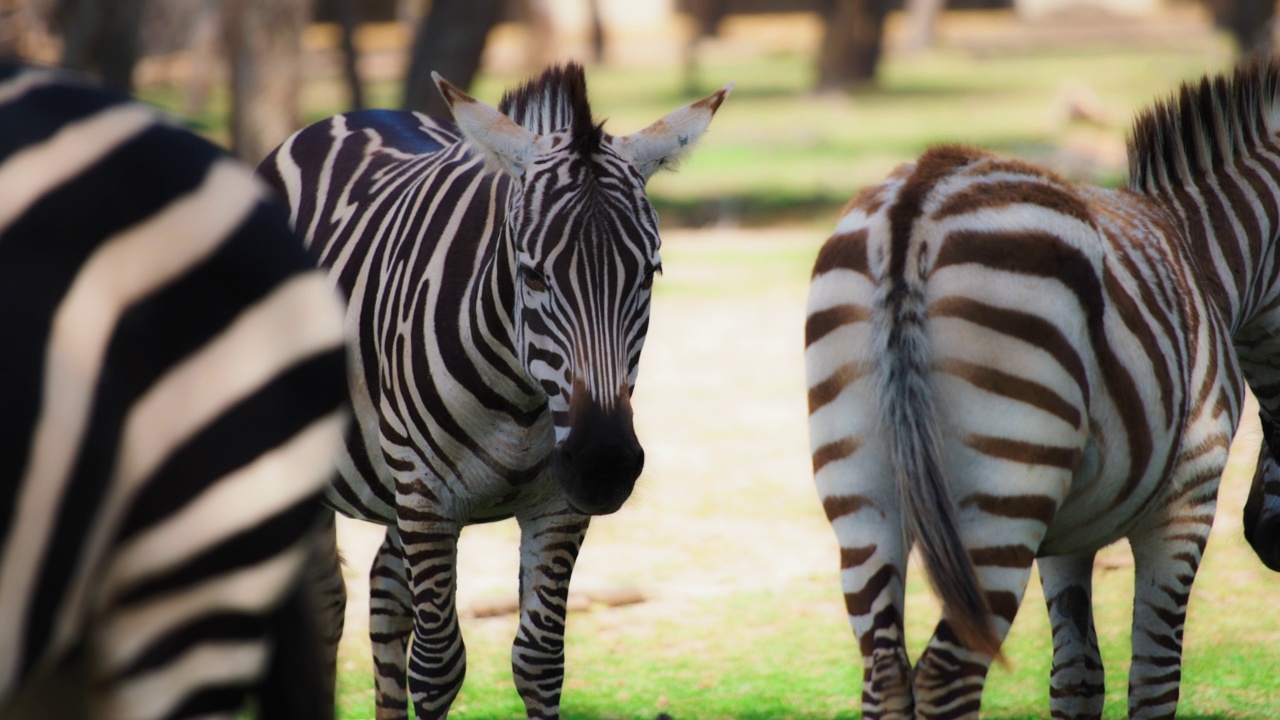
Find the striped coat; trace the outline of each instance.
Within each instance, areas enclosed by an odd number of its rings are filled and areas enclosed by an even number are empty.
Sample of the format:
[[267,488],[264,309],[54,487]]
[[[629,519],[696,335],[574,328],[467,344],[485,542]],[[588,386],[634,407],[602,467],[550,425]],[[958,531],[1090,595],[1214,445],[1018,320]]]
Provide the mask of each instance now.
[[530,717],[557,718],[563,674],[566,589],[591,516],[614,512],[629,498],[645,459],[632,423],[631,394],[647,329],[653,280],[661,269],[656,216],[643,188],[650,174],[674,164],[702,136],[728,87],[629,136],[611,136],[592,116],[581,66],[549,69],[490,108],[437,78],[455,123],[404,112],[370,111],[337,116],[298,132],[265,160],[259,171],[287,202],[298,230],[348,299],[347,327],[356,344],[350,387],[357,419],[328,502],[337,510],[390,527],[371,574],[371,618],[380,718],[405,718],[408,691],[418,717],[443,717],[461,685],[467,662],[454,606],[456,542],[464,525],[513,517],[521,524],[521,621],[512,656],[516,684]]
[[[1017,612],[1034,560],[1038,562],[1055,636],[1050,708],[1054,717],[1099,717],[1104,683],[1090,606],[1090,577],[1095,550],[1127,538],[1135,556],[1136,590],[1129,700],[1131,717],[1173,717],[1176,708],[1182,633],[1190,590],[1214,516],[1217,486],[1240,413],[1246,376],[1266,408],[1278,404],[1266,368],[1279,367],[1261,337],[1275,333],[1272,309],[1280,298],[1274,237],[1280,226],[1280,159],[1273,125],[1280,103],[1277,66],[1265,65],[1196,84],[1140,116],[1130,148],[1130,187],[1116,190],[1074,185],[1034,166],[966,148],[937,147],[854,199],[815,263],[806,330],[811,442],[816,485],[840,542],[846,606],[864,661],[863,706],[865,717],[976,718],[987,668]],[[901,636],[906,555],[914,543],[946,611],[913,671]]]
[[294,589],[343,427],[343,354],[339,307],[320,273],[314,272],[282,213],[267,202],[249,170],[140,103],[110,95],[52,71],[0,67],[0,338],[0,582],[0,717],[161,718],[236,717],[243,700],[271,668],[273,640],[281,639],[272,689],[260,706],[274,717],[324,717],[322,677],[308,669],[305,599]]

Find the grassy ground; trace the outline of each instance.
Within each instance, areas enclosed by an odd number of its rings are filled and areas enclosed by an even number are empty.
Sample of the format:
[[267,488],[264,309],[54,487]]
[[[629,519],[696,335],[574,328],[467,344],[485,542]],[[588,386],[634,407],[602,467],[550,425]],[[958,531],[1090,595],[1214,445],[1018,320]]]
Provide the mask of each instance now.
[[[575,593],[622,586],[638,589],[649,601],[626,607],[587,606],[570,612],[564,714],[569,720],[652,719],[661,711],[682,719],[857,718],[861,665],[842,608],[835,541],[816,501],[808,471],[800,328],[807,275],[820,232],[723,230],[668,233],[653,320],[635,403],[649,463],[636,495],[621,512],[595,522],[574,578]],[[1256,428],[1243,432],[1222,492],[1218,520],[1193,596],[1186,636],[1181,718],[1271,718],[1280,704],[1280,625],[1269,601],[1280,593],[1280,579],[1266,571],[1243,543],[1239,518],[1257,439]],[[1051,634],[1035,578],[1006,646],[1010,669],[994,669],[984,699],[985,717],[1045,718]],[[465,619],[469,666],[466,685],[453,710],[458,718],[496,719],[521,715],[508,668],[514,616]],[[1133,571],[1126,546],[1105,549],[1095,575],[1095,612],[1108,674],[1107,718],[1124,718]],[[466,614],[485,599],[515,595],[516,531],[511,523],[470,528],[463,534],[460,604]],[[344,650],[346,718],[370,717],[367,647],[354,629]],[[909,646],[918,654],[938,617],[936,605],[918,569],[909,579]],[[365,558],[351,561],[362,572]]]
[[[1202,29],[1162,34],[1137,26],[1123,43],[1024,42],[1030,31],[1005,21],[976,25],[947,21],[942,46],[918,56],[889,55],[878,88],[834,96],[810,95],[813,27],[782,27],[758,37],[737,25],[704,52],[699,75],[703,95],[731,79],[738,83],[704,143],[678,173],[654,178],[650,190],[668,228],[716,225],[719,231],[667,231],[653,320],[635,402],[638,428],[649,458],[645,477],[627,508],[594,524],[574,577],[574,594],[587,599],[570,614],[564,716],[569,719],[650,718],[663,711],[679,719],[858,718],[859,663],[841,603],[836,544],[814,495],[809,470],[802,357],[803,297],[812,256],[848,197],[933,142],[966,142],[1045,163],[1072,177],[1116,184],[1124,177],[1124,138],[1133,110],[1169,93],[1178,82],[1225,66],[1230,57],[1221,39]],[[1242,542],[1239,517],[1252,460],[1252,431],[1224,483],[1218,521],[1193,598],[1186,633],[1182,718],[1272,718],[1280,707],[1280,623],[1269,600],[1280,593],[1280,580],[1266,572]],[[514,617],[472,618],[480,605],[515,594],[517,534],[511,522],[468,529],[463,538],[459,594],[469,658],[468,678],[453,714],[465,718],[510,718],[522,715],[508,669]],[[1050,637],[1036,579],[1005,647],[1011,667],[993,671],[984,700],[984,715],[1005,718],[1046,717]],[[691,99],[675,59],[590,68],[593,104],[612,132],[631,132]],[[1107,667],[1108,718],[1124,717],[1133,571],[1126,547],[1105,550],[1095,576],[1097,624]],[[344,718],[372,718],[370,669],[361,608],[362,578],[378,532],[348,522],[343,529],[352,600],[340,682]],[[918,654],[938,613],[918,571],[909,581],[909,645]],[[314,120],[341,109],[336,83],[322,77],[307,86],[307,116]],[[640,592],[648,601],[625,607],[591,605],[592,592],[622,587]],[[491,103],[522,73],[512,70],[485,74],[474,93]],[[220,138],[225,100],[216,94],[206,113],[189,122]],[[375,79],[369,89],[377,105],[397,104],[395,82]],[[147,90],[160,104],[178,105],[180,87]],[[784,226],[782,230],[740,230],[745,226]]]

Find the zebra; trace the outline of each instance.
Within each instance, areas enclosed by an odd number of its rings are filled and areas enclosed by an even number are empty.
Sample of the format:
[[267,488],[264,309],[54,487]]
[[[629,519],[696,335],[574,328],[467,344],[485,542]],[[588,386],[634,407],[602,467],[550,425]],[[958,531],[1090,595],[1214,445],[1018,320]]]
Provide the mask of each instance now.
[[1271,570],[1280,572],[1280,463],[1275,462],[1277,455],[1271,444],[1280,442],[1280,429],[1265,411],[1261,415],[1263,438],[1258,451],[1257,464],[1244,510],[1243,523],[1245,538],[1263,563]]
[[[1280,409],[1269,375],[1277,365],[1265,339],[1274,336],[1280,293],[1275,238],[1280,226],[1280,66],[1275,61],[1184,84],[1177,94],[1139,113],[1129,141],[1129,182],[1119,190],[1073,184],[1040,167],[962,146],[936,146],[853,199],[814,261],[805,330],[811,456],[816,488],[840,544],[841,577],[847,614],[863,658],[862,706],[865,718],[970,718],[978,716],[984,679],[1021,602],[1033,563],[1037,562],[1054,635],[1049,707],[1054,718],[1100,717],[1104,698],[1103,672],[1091,610],[1091,570],[1097,549],[1127,538],[1136,564],[1128,708],[1133,718],[1173,718],[1178,701],[1182,638],[1189,594],[1214,516],[1218,483],[1241,410],[1246,377],[1268,414]],[[913,671],[903,640],[903,598],[907,556],[913,544],[945,610]]]
[[463,682],[466,658],[455,607],[456,544],[463,525],[516,517],[521,530],[520,619],[511,657],[515,683],[529,717],[558,718],[564,667],[564,631],[568,582],[591,516],[616,512],[631,493],[645,458],[633,428],[631,398],[648,323],[651,289],[661,267],[656,215],[644,189],[650,175],[675,166],[703,134],[732,85],[670,114],[633,135],[612,136],[591,115],[583,67],[572,63],[551,68],[503,97],[496,110],[434,75],[454,123],[414,113],[380,110],[343,114],[301,130],[265,158],[258,171],[289,206],[292,223],[348,300],[347,329],[356,349],[351,360],[350,389],[356,420],[339,463],[341,478],[325,496],[329,505],[348,516],[389,526],[371,572],[371,622],[378,718],[405,718],[410,694],[417,717],[444,717]]
[[191,718],[236,718],[248,695],[271,673],[257,703],[263,717],[330,718],[305,593],[295,588],[347,423],[342,305],[250,170],[142,103],[97,89],[75,76],[48,69],[6,63],[0,66],[0,348],[0,701],[0,717]]

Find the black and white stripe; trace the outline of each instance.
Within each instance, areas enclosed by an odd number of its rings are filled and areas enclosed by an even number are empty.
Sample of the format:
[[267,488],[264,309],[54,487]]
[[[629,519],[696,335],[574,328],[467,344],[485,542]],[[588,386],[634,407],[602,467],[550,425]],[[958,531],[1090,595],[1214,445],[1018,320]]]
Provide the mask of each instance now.
[[457,125],[406,112],[374,111],[341,115],[298,132],[265,160],[259,171],[288,203],[295,225],[348,299],[347,328],[356,345],[350,385],[358,423],[349,437],[340,480],[327,499],[345,514],[389,525],[387,540],[373,570],[373,632],[380,718],[406,717],[404,643],[412,626],[408,685],[418,717],[444,716],[463,681],[465,655],[454,609],[456,542],[463,525],[516,516],[522,529],[521,622],[513,657],[516,684],[531,717],[557,717],[563,673],[563,633],[567,584],[591,515],[612,513],[628,498],[644,462],[632,425],[630,399],[647,326],[652,279],[661,269],[656,217],[643,189],[649,174],[673,165],[703,133],[729,88],[667,116],[633,136],[613,137],[592,119],[580,66],[553,69],[504,98],[496,111],[437,78]]
[[[1135,556],[1136,588],[1128,704],[1131,718],[1173,718],[1178,700],[1181,645],[1189,595],[1214,516],[1218,484],[1240,413],[1246,377],[1267,415],[1280,410],[1280,363],[1276,362],[1280,293],[1276,239],[1280,226],[1280,65],[1268,64],[1196,83],[1140,116],[1130,146],[1130,187],[1116,191],[1070,184],[1042,169],[967,148],[937,147],[854,200],[815,263],[806,333],[812,457],[819,493],[841,544],[846,607],[864,659],[863,710],[867,718],[977,718],[985,674],[1018,610],[1033,562],[1038,562],[1055,638],[1049,709],[1056,718],[1101,716],[1104,696],[1102,667],[1090,605],[1092,560],[1097,549],[1125,537]],[[902,640],[903,587],[907,553],[914,543],[946,610],[934,636],[913,670]]]
[[[0,339],[0,595],[0,716],[87,716],[114,718],[235,717],[247,694],[267,672],[273,638],[281,637],[281,602],[303,602],[294,589],[345,422],[340,305],[252,174],[216,148],[136,102],[108,94],[52,71],[4,65],[0,70]],[[290,712],[316,714],[322,703]],[[291,679],[307,679],[299,666]]]

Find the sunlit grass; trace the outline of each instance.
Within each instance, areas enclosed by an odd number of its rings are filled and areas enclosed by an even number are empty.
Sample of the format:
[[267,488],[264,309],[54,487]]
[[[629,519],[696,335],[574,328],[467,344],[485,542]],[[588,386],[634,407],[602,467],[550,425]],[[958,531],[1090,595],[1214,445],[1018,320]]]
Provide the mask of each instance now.
[[[664,711],[677,720],[728,718],[747,720],[858,718],[862,663],[844,613],[834,551],[827,569],[771,584],[742,575],[722,592],[617,608],[596,607],[569,613],[563,710],[566,720],[651,720]],[[701,379],[723,372],[755,378],[754,397],[725,403],[722,412],[738,421],[700,426],[687,441],[708,456],[705,467],[677,457],[681,472],[657,467],[639,506],[595,524],[583,552],[609,555],[622,546],[650,543],[653,554],[706,544],[688,552],[691,560],[665,559],[642,571],[630,571],[611,558],[610,567],[644,587],[682,570],[672,563],[695,562],[707,573],[736,560],[723,553],[794,546],[794,539],[782,534],[737,536],[721,547],[707,543],[706,527],[763,520],[778,533],[804,525],[828,532],[807,477],[750,474],[776,451],[768,445],[769,428],[753,428],[743,417],[784,391],[758,358],[739,360],[755,370],[689,368]],[[1224,478],[1218,518],[1193,594],[1186,630],[1180,718],[1273,718],[1280,702],[1280,622],[1272,600],[1280,594],[1280,578],[1265,570],[1242,539],[1239,518],[1257,439],[1245,434]],[[747,327],[772,303],[797,310],[820,236],[790,233],[783,237],[717,232],[708,239],[678,233],[663,251],[668,274],[656,284],[655,330],[667,329],[678,312],[708,317],[732,315]],[[984,717],[1032,720],[1047,717],[1051,637],[1038,579],[1033,573],[1022,607],[1003,650],[1010,666],[992,669],[983,699]],[[469,673],[452,715],[485,720],[522,716],[511,676],[510,653],[515,617],[463,620]],[[1104,548],[1094,579],[1095,620],[1107,672],[1106,719],[1125,718],[1134,573],[1126,545]],[[914,658],[922,651],[938,617],[938,606],[918,567],[908,577],[908,648]],[[345,718],[371,717],[371,673],[364,643],[347,648],[343,678]],[[636,400],[643,413],[672,419],[689,408],[656,402],[669,396],[659,388],[677,381],[652,363],[642,366],[640,387],[653,394]],[[661,438],[645,441],[655,463],[684,451]],[[779,335],[771,324],[754,332],[800,347],[800,331]],[[672,354],[679,350],[654,337],[649,353]],[[683,529],[672,532],[664,524],[642,536],[639,529],[660,521]],[[689,395],[686,402],[699,404],[703,395]]]

